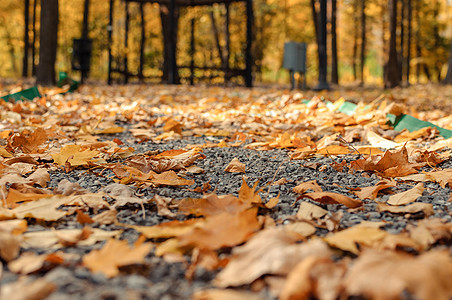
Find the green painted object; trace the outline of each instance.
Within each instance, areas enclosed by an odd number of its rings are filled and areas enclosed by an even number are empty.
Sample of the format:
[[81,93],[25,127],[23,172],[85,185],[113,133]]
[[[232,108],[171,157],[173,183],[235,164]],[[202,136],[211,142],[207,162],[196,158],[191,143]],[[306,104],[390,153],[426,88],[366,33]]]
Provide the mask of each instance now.
[[70,93],[76,90],[79,86],[80,82],[72,79],[73,78],[70,78],[66,72],[59,72],[59,79],[57,83],[57,86],[61,88],[62,87],[65,85],[69,84],[70,86],[69,90],[65,93]]
[[7,102],[11,101],[11,100],[15,101],[24,100],[32,100],[37,97],[41,97],[41,96],[37,87],[33,86],[34,87],[19,92],[8,95],[1,97],[1,99]]
[[409,115],[401,115],[396,117],[395,115],[388,114],[387,116],[390,122],[394,126],[394,130],[400,131],[401,130],[406,129],[411,132],[427,127],[433,127],[437,128],[441,136],[445,138],[445,139],[452,138],[452,130],[445,129],[426,121],[423,121]]

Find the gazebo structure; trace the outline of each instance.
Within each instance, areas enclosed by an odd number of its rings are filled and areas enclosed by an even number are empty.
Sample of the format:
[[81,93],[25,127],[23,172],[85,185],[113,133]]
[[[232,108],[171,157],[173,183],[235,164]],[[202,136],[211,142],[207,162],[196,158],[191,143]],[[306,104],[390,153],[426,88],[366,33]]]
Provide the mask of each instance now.
[[[224,81],[227,82],[230,78],[238,76],[243,77],[246,87],[251,87],[253,83],[252,75],[253,59],[252,55],[253,27],[254,16],[253,9],[253,0],[121,0],[125,6],[124,48],[128,49],[129,20],[130,22],[129,3],[137,3],[141,4],[141,13],[142,23],[144,19],[142,6],[146,3],[155,3],[166,6],[168,10],[168,34],[167,47],[168,51],[167,60],[167,83],[172,84],[178,84],[178,68],[188,68],[190,71],[190,83],[193,84],[195,77],[195,70],[212,70],[223,71],[224,75]],[[175,12],[177,8],[187,8],[199,6],[211,6],[215,4],[220,4],[224,5],[226,10],[225,19],[225,50],[226,54],[222,61],[222,66],[196,66],[194,61],[195,49],[195,33],[194,18],[191,21],[190,51],[191,61],[189,66],[178,66],[176,62],[177,52],[176,38],[177,32],[176,16]],[[245,68],[231,68],[229,61],[230,53],[230,36],[229,34],[230,4],[235,2],[243,2],[246,6],[246,31],[245,62]],[[113,57],[112,53],[113,37],[113,11],[115,0],[110,0],[109,18],[109,41],[108,83],[111,84],[113,80],[112,74],[117,73],[122,74],[126,84],[131,76],[136,76],[143,80],[143,71],[145,38],[144,25],[141,29],[140,62],[140,68],[137,75],[132,74],[128,69],[128,59],[126,50],[122,61],[122,68],[113,68]]]

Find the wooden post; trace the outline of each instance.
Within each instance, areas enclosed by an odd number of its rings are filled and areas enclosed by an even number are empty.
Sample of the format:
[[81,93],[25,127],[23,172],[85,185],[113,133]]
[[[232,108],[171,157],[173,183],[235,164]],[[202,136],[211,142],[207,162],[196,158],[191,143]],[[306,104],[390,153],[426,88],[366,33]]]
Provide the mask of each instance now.
[[124,52],[125,50],[124,57],[124,83],[127,84],[129,79],[128,62],[128,51],[129,51],[128,47],[129,27],[130,20],[129,7],[129,2],[125,2],[125,27],[124,46]]
[[170,0],[169,9],[169,50],[170,54],[169,57],[169,69],[168,78],[169,84],[176,84],[176,74],[177,70],[176,59],[176,51],[175,34],[178,34],[175,32],[176,26],[175,12],[176,6],[176,0]]
[[113,41],[112,37],[113,25],[113,18],[114,0],[110,0],[109,7],[109,23],[107,27],[108,35],[108,81],[108,85],[112,85],[112,75],[111,77],[112,69],[112,45]]
[[253,84],[252,73],[253,60],[252,53],[253,27],[254,18],[253,7],[253,0],[246,0],[246,12],[247,18],[246,25],[247,23],[246,37],[247,41],[246,42],[246,50],[245,57],[246,61],[245,82],[246,87],[252,87]]
[[28,64],[29,58],[29,47],[30,49],[29,40],[29,12],[30,0],[25,0],[24,3],[24,48],[23,57],[22,76],[24,77],[28,77],[28,68],[29,62]]
[[144,4],[142,1],[140,4],[141,30],[140,50],[140,56],[139,69],[138,76],[141,83],[144,79],[143,71],[144,61],[144,57],[145,39],[146,41],[145,32],[145,23],[144,8]]

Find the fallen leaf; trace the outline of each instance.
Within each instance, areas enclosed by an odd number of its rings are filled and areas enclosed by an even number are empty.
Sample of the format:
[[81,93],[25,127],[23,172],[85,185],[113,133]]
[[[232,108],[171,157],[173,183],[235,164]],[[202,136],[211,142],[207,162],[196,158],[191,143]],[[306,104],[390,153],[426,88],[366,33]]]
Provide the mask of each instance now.
[[167,171],[160,174],[156,174],[151,180],[152,183],[159,185],[179,186],[186,185],[191,185],[195,183],[195,181],[193,180],[183,179],[185,178],[180,177],[173,171]]
[[92,221],[101,224],[105,225],[114,224],[117,222],[117,213],[116,209],[110,209],[105,211],[95,216],[93,216]]
[[183,127],[181,123],[171,118],[169,118],[165,123],[164,127],[163,128],[164,132],[170,132],[172,131],[179,134],[182,134],[182,129]]
[[433,250],[422,254],[418,256],[413,256],[401,253],[393,252],[378,252],[369,250],[363,252],[355,261],[345,275],[344,284],[346,293],[351,296],[363,296],[369,299],[399,299],[403,298],[402,293],[405,291],[412,295],[415,299],[424,299],[447,300],[452,297],[452,286],[450,283],[452,279],[452,264],[448,251]]
[[219,196],[213,193],[204,196],[203,198],[190,198],[182,199],[178,204],[179,213],[180,212],[187,215],[191,214],[197,216],[209,216],[227,212],[232,214],[238,212],[243,211],[251,207],[251,203],[241,201],[236,197],[232,195],[223,195]]
[[330,192],[311,192],[313,193],[308,193],[301,195],[298,199],[308,198],[315,201],[325,204],[342,204],[350,208],[354,208],[359,207],[363,205],[362,201],[358,199],[354,199],[344,195],[336,193]]
[[81,210],[77,210],[77,222],[81,224],[82,225],[87,224],[91,224],[95,222],[95,221],[92,220],[88,214],[86,214]]
[[175,218],[176,216],[176,214],[170,211],[170,210],[168,207],[172,200],[172,198],[164,197],[157,195],[156,194],[153,198],[153,201],[155,201],[157,205],[158,215],[170,218]]
[[322,192],[322,188],[318,185],[316,180],[312,180],[310,181],[304,182],[299,184],[295,187],[293,189],[294,192],[300,194],[304,194],[306,191],[311,190],[315,192]]
[[193,294],[193,299],[196,300],[241,300],[245,299],[252,300],[263,300],[264,298],[254,293],[248,291],[244,291],[229,289],[209,289],[205,290],[198,291]]
[[416,185],[416,186],[409,190],[393,195],[390,196],[388,201],[387,202],[388,204],[393,205],[403,205],[416,201],[422,194],[424,190],[423,182]]
[[447,223],[443,220],[438,218],[432,218],[430,219],[426,219],[419,221],[416,225],[410,224],[407,225],[407,230],[412,240],[413,240],[423,247],[423,249],[428,249],[432,245],[440,240],[449,241],[452,239],[452,223]]
[[318,206],[308,202],[301,202],[298,211],[296,215],[297,219],[302,220],[314,220],[319,219],[324,216],[328,213],[328,211]]
[[240,162],[237,158],[233,158],[231,162],[228,164],[224,170],[225,172],[238,173],[246,173],[246,165]]
[[217,276],[214,281],[215,285],[220,287],[237,286],[251,283],[263,275],[269,274],[286,275],[294,268],[297,263],[310,256],[323,257],[329,257],[332,253],[323,241],[319,240],[312,240],[305,243],[298,243],[301,237],[295,233],[286,231],[280,228],[271,228],[259,232],[250,239],[245,245],[234,248],[229,263]]
[[39,220],[52,221],[56,221],[69,213],[66,211],[58,210],[56,209],[62,205],[67,204],[70,199],[56,196],[44,198],[23,204],[11,210],[11,211],[16,217],[20,219],[29,218],[34,218]]
[[253,233],[259,229],[260,225],[257,218],[257,209],[253,208],[236,214],[223,213],[205,218],[205,223],[201,223],[200,226],[193,227],[191,231],[179,236],[178,238],[182,247],[188,246],[197,247],[201,249],[215,250],[225,247],[231,247],[242,243],[249,239]]
[[[2,285],[2,289],[0,291],[0,299],[21,300],[42,300],[46,298],[54,292],[57,288],[57,286],[43,278],[39,278],[34,280],[27,277],[23,277],[18,280],[7,284]],[[17,292],[20,291],[20,293]]]
[[365,226],[354,226],[344,230],[328,235],[324,239],[327,243],[334,247],[338,248],[342,250],[351,252],[357,255],[361,252],[360,251],[357,246],[358,243],[360,246],[373,247],[381,241],[388,234],[386,231],[376,228]]
[[60,264],[64,262],[64,260],[62,257],[55,253],[38,255],[32,252],[25,252],[17,259],[8,263],[8,269],[12,272],[19,274],[23,274],[25,275],[30,274],[39,270],[45,266],[43,265],[47,262],[55,264]]
[[393,180],[383,180],[381,181],[380,181],[374,186],[365,187],[360,189],[360,191],[355,192],[356,197],[357,196],[361,199],[368,199],[375,200],[377,197],[379,192],[386,189],[397,186],[397,182]]
[[52,154],[55,163],[62,166],[65,166],[66,162],[69,162],[72,167],[78,166],[87,165],[89,161],[99,154],[99,151],[83,150],[81,145],[66,145],[61,149],[59,153]]
[[79,242],[85,240],[87,240],[89,237],[93,232],[89,227],[84,227],[83,229],[78,232],[76,231],[55,231],[54,233],[55,235],[58,239],[59,243],[63,245],[64,246],[74,246]]
[[43,168],[40,168],[28,176],[28,179],[32,181],[30,182],[37,184],[43,188],[47,186],[47,184],[50,180],[50,175],[47,170]]
[[7,232],[0,231],[0,257],[4,260],[8,262],[14,259],[18,256],[20,249],[20,244],[22,240],[21,236],[17,235]]
[[189,220],[182,221],[174,220],[176,221],[165,222],[157,225],[151,226],[145,226],[129,225],[128,227],[132,228],[141,233],[147,238],[151,239],[158,238],[170,238],[182,235],[187,233],[191,231],[195,227],[199,226],[205,221],[202,219],[187,219]]
[[121,240],[109,239],[101,250],[94,250],[87,254],[83,258],[83,265],[95,273],[101,273],[108,278],[111,278],[119,274],[119,267],[135,264],[143,264],[145,261],[145,256],[152,250],[152,244],[148,243],[144,243],[134,247],[129,247],[127,240]]
[[406,206],[394,206],[388,205],[384,203],[377,203],[377,208],[379,212],[383,212],[385,211],[393,213],[407,213],[412,214],[422,212],[426,215],[424,216],[429,216],[434,214],[433,205],[429,203],[413,203]]
[[37,128],[34,132],[31,132],[27,130],[25,130],[21,133],[13,138],[13,146],[21,148],[24,153],[32,153],[36,151],[38,147],[39,146],[44,143],[47,139],[47,135],[45,130],[41,128]]
[[316,228],[312,225],[310,223],[304,222],[300,221],[302,222],[294,222],[283,226],[286,230],[294,232],[299,234],[304,237],[308,237],[312,235],[316,232]]
[[6,199],[7,208],[15,208],[19,206],[24,203],[37,200],[39,199],[46,198],[52,196],[48,194],[22,193],[12,188],[10,188]]

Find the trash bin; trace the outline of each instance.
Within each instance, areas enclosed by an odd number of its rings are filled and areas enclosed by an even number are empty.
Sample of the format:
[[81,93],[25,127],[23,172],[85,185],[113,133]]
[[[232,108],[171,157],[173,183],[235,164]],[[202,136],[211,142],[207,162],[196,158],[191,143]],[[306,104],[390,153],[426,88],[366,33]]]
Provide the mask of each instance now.
[[306,81],[305,77],[306,69],[306,50],[307,46],[306,43],[299,43],[291,41],[284,44],[284,54],[283,67],[289,70],[291,75],[291,88],[294,89],[295,87],[295,76],[294,76],[296,72],[300,73],[303,77],[303,88],[307,87],[306,86]]

